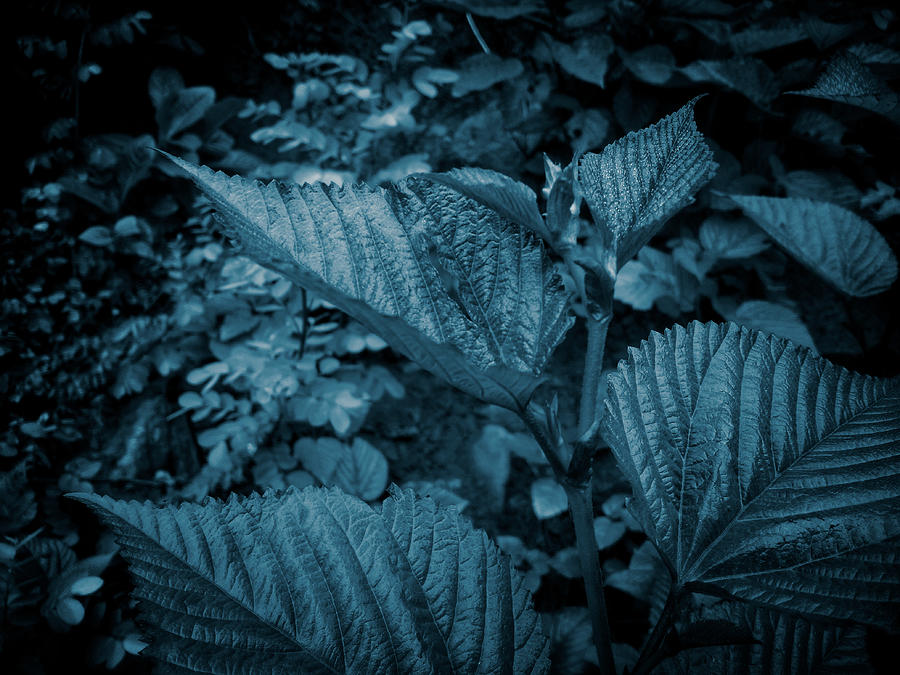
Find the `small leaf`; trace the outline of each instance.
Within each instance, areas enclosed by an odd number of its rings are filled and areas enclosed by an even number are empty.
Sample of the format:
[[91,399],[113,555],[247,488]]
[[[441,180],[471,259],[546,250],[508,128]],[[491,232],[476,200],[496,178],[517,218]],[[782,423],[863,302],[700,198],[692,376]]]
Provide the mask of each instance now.
[[661,85],[668,81],[676,68],[676,60],[670,49],[664,45],[650,45],[634,52],[623,54],[622,59],[623,65],[634,74],[637,79],[652,85]]
[[889,627],[900,617],[900,545],[900,379],[879,379],[846,371],[785,340],[731,324],[694,324],[651,335],[611,376],[602,433],[633,489],[636,518],[667,560],[680,586],[696,585],[754,603],[829,620],[853,621]]
[[202,119],[206,112],[215,102],[215,90],[210,87],[202,86],[182,89],[176,93],[158,109],[156,117],[161,140],[169,140]]
[[487,672],[548,672],[548,644],[521,578],[494,544],[451,509],[437,508],[433,502],[396,489],[379,511],[336,490],[291,488],[283,492],[163,507],[85,494],[71,495],[91,507],[115,533],[134,579],[141,617],[151,639],[142,652],[184,672],[272,672],[299,673],[388,672],[411,673],[459,672],[476,666]]
[[604,550],[611,547],[619,541],[625,533],[626,527],[623,523],[615,521],[605,516],[601,516],[594,519],[593,524],[595,538],[597,542],[598,550]]
[[388,484],[388,464],[383,454],[376,448],[362,438],[356,437],[350,446],[345,446],[345,451],[334,472],[334,484],[345,491],[367,501],[372,501],[381,496]]
[[80,596],[89,595],[100,589],[104,583],[102,578],[97,576],[86,576],[78,579],[70,586],[69,592],[73,595]]
[[615,48],[612,38],[606,34],[591,34],[579,38],[571,45],[559,42],[552,42],[551,47],[554,60],[568,73],[584,81],[603,87],[608,66],[608,60]]
[[554,478],[539,478],[532,483],[531,488],[532,507],[537,518],[542,520],[554,517],[566,512],[568,508],[568,499],[564,489]]
[[385,339],[391,346],[455,386],[486,401],[518,410],[541,381],[541,370],[573,322],[567,307],[568,295],[540,243],[531,233],[452,189],[428,180],[411,178],[388,190],[360,186],[266,184],[213,172],[170,156],[197,184],[218,209],[227,228],[241,239],[249,256],[336,305]]
[[889,288],[897,276],[897,261],[885,239],[871,224],[855,214],[834,204],[797,198],[779,198],[756,196],[731,195],[731,199],[778,243],[802,263],[845,293],[855,296],[868,296],[878,294]]
[[457,69],[458,79],[454,82],[451,92],[453,97],[462,97],[472,92],[485,90],[499,83],[519,76],[524,71],[524,67],[520,60],[513,58],[505,59],[494,54],[479,53],[464,60],[459,64]]
[[80,240],[95,246],[104,247],[111,245],[113,241],[113,237],[108,227],[101,226],[93,226],[83,231],[79,236]]
[[708,252],[717,259],[738,259],[752,257],[770,248],[770,242],[765,233],[749,219],[745,217],[733,218],[720,214],[713,214],[702,223],[699,230],[699,241]]
[[58,601],[56,608],[56,612],[59,618],[67,624],[72,626],[80,624],[84,617],[85,613],[84,607],[78,600],[73,597],[64,597]]
[[809,348],[815,353],[815,347],[813,339],[801,318],[796,312],[789,308],[775,303],[759,300],[753,300],[742,303],[737,309],[732,318],[734,322],[755,330],[767,332],[777,336],[785,338],[800,346]]
[[598,227],[608,229],[613,237],[620,267],[657,233],[669,217],[692,201],[694,193],[712,178],[716,165],[712,158],[712,152],[697,129],[693,115],[696,98],[680,109],[648,128],[634,132],[608,146],[599,154],[589,153],[582,158],[579,175],[584,194]]

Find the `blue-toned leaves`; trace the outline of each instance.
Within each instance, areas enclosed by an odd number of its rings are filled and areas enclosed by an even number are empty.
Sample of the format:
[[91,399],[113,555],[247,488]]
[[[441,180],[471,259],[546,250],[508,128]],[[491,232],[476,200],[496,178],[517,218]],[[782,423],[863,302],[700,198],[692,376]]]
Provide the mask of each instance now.
[[895,281],[898,272],[896,258],[884,237],[868,222],[854,213],[835,204],[800,198],[781,198],[757,196],[731,195],[731,199],[758,225],[780,245],[807,267],[847,294],[855,296],[869,296],[883,292]]
[[693,115],[697,98],[650,127],[629,134],[608,146],[600,153],[588,153],[581,159],[579,178],[585,198],[599,227],[611,232],[619,266],[629,259],[660,230],[668,218],[691,202],[695,193],[712,178],[717,167],[711,150],[698,130]]
[[226,228],[239,238],[246,253],[259,263],[284,274],[288,279],[319,294],[384,338],[391,346],[455,386],[486,401],[513,408],[523,404],[540,382],[542,368],[573,322],[567,307],[568,295],[536,235],[454,189],[423,178],[411,178],[387,189],[359,186],[268,184],[225,174],[172,158],[197,184],[216,207]]
[[379,511],[335,489],[312,488],[293,490],[282,492],[163,507],[81,493],[73,496],[90,506],[115,533],[134,579],[142,618],[153,640],[143,653],[188,672],[225,673],[543,673],[548,669],[547,642],[521,577],[483,532],[474,529],[453,509],[396,489]]
[[874,378],[849,372],[781,338],[729,324],[693,324],[650,335],[610,377],[604,434],[634,491],[634,514],[676,573],[678,584],[717,588],[740,599],[817,617],[887,625],[897,621],[900,605],[900,381]]

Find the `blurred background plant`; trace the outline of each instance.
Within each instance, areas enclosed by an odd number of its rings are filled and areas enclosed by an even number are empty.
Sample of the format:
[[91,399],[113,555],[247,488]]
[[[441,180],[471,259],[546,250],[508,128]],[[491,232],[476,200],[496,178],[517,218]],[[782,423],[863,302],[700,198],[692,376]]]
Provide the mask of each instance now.
[[[507,173],[541,189],[547,156],[561,165],[675,109],[698,92],[712,94],[698,109],[699,127],[714,140],[719,171],[713,183],[621,272],[616,286],[617,320],[609,342],[610,365],[651,328],[689,319],[730,319],[790,337],[847,366],[876,374],[900,373],[896,292],[850,303],[792,268],[783,254],[722,193],[768,194],[829,200],[874,222],[897,249],[897,93],[900,58],[895,11],[878,3],[821,2],[802,8],[791,3],[484,0],[258,3],[230,13],[214,2],[94,3],[57,0],[27,4],[15,18],[9,109],[14,118],[0,240],[3,256],[0,352],[3,432],[0,436],[0,594],[3,598],[2,658],[10,672],[52,672],[78,661],[98,669],[145,670],[138,629],[116,599],[130,588],[112,544],[58,498],[71,489],[172,501],[294,485],[331,484],[375,502],[392,480],[458,507],[498,540],[528,577],[554,639],[555,673],[581,673],[590,652],[590,628],[565,517],[565,495],[517,420],[496,409],[478,407],[396,357],[382,340],[326,303],[249,261],[213,227],[210,208],[152,148],[260,179],[386,183],[416,172],[477,165]],[[596,531],[609,581],[614,635],[626,664],[660,608],[659,561],[624,512],[625,487],[611,466],[595,471]],[[573,333],[550,371],[567,410],[581,372],[580,335]],[[50,634],[59,648],[40,649]]]

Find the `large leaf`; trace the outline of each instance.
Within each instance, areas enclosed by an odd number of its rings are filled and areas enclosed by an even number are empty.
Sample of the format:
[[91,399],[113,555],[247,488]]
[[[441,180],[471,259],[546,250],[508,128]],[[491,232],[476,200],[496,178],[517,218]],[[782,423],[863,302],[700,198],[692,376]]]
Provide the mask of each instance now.
[[756,196],[730,195],[736,204],[777,242],[802,263],[846,293],[855,296],[867,296],[877,294],[887,289],[897,277],[897,262],[887,242],[872,225],[852,212],[834,204],[799,198],[780,198]]
[[719,84],[738,92],[763,109],[767,109],[772,100],[779,94],[775,76],[765,63],[758,59],[746,57],[719,61],[711,60],[696,61],[682,68],[681,72],[693,82],[706,82]]
[[163,507],[81,493],[73,496],[92,507],[116,534],[135,581],[141,615],[153,638],[145,653],[189,672],[344,673],[499,673],[546,672],[548,646],[522,580],[494,544],[451,509],[438,508],[431,500],[396,490],[379,512],[338,490],[292,488],[285,492]]
[[720,628],[723,624],[733,626],[732,633],[752,635],[753,641],[743,640],[738,644],[715,645],[689,648],[679,654],[676,659],[663,663],[662,672],[706,674],[711,673],[742,673],[748,675],[768,675],[772,673],[816,674],[837,673],[867,675],[874,672],[869,662],[865,641],[865,630],[859,626],[841,626],[819,622],[811,622],[797,616],[770,611],[743,603],[724,601],[710,606],[702,607],[688,615],[706,643],[728,642],[728,634]]
[[428,180],[412,178],[386,189],[357,186],[269,184],[227,175],[171,158],[188,173],[218,209],[226,227],[240,239],[247,253],[257,262],[280,272],[299,285],[311,289],[382,336],[391,346],[455,386],[487,401],[515,409],[526,401],[540,381],[542,367],[573,322],[567,311],[567,294],[536,236],[452,189]]
[[744,600],[826,618],[890,625],[900,613],[900,379],[887,380],[851,373],[785,340],[730,324],[694,324],[653,334],[610,376],[604,434],[633,489],[635,515],[675,571],[678,584],[719,590]]
[[581,160],[579,176],[584,194],[594,218],[601,228],[608,228],[613,236],[619,266],[629,259],[659,231],[669,217],[692,201],[694,194],[713,177],[716,166],[710,149],[697,129],[693,114],[697,97],[679,110],[646,129],[631,133],[608,146],[600,154],[588,153]]

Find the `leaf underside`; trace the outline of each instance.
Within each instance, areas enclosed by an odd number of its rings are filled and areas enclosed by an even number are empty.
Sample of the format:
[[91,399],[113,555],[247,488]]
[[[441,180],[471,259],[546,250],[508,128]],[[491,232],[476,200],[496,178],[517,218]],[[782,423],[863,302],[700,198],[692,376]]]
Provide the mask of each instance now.
[[284,492],[164,507],[82,493],[72,496],[90,506],[114,530],[133,577],[142,618],[154,638],[145,653],[186,672],[347,673],[546,673],[548,645],[522,580],[483,532],[474,529],[453,509],[438,508],[433,502],[396,489],[378,513],[359,500],[334,489],[310,488],[300,491],[292,488]]
[[741,207],[745,215],[749,217],[798,260],[842,291],[852,296],[869,296],[884,292],[895,281],[898,271],[896,258],[884,237],[868,222],[850,211],[832,203],[814,201],[802,198],[783,198],[756,196],[731,195],[731,199]]
[[600,153],[588,153],[581,160],[579,176],[585,198],[598,225],[611,231],[617,247],[617,257],[619,266],[629,259],[660,230],[668,218],[691,202],[695,193],[713,177],[716,167],[712,153],[696,126],[693,111],[698,97],[652,126],[629,134],[608,146]]
[[224,174],[171,157],[195,182],[218,209],[223,225],[241,241],[245,252],[257,262],[284,274],[288,279],[315,292],[383,337],[392,347],[455,386],[486,401],[514,409],[526,402],[539,382],[542,368],[573,322],[567,307],[568,295],[538,239],[525,229],[448,187],[423,179],[410,178],[388,189],[354,186],[267,183]]
[[693,324],[650,335],[610,377],[604,434],[633,489],[635,516],[676,571],[678,583],[715,588],[740,599],[819,617],[884,625],[896,623],[900,609],[900,380],[875,379],[842,369],[785,340],[731,324]]

